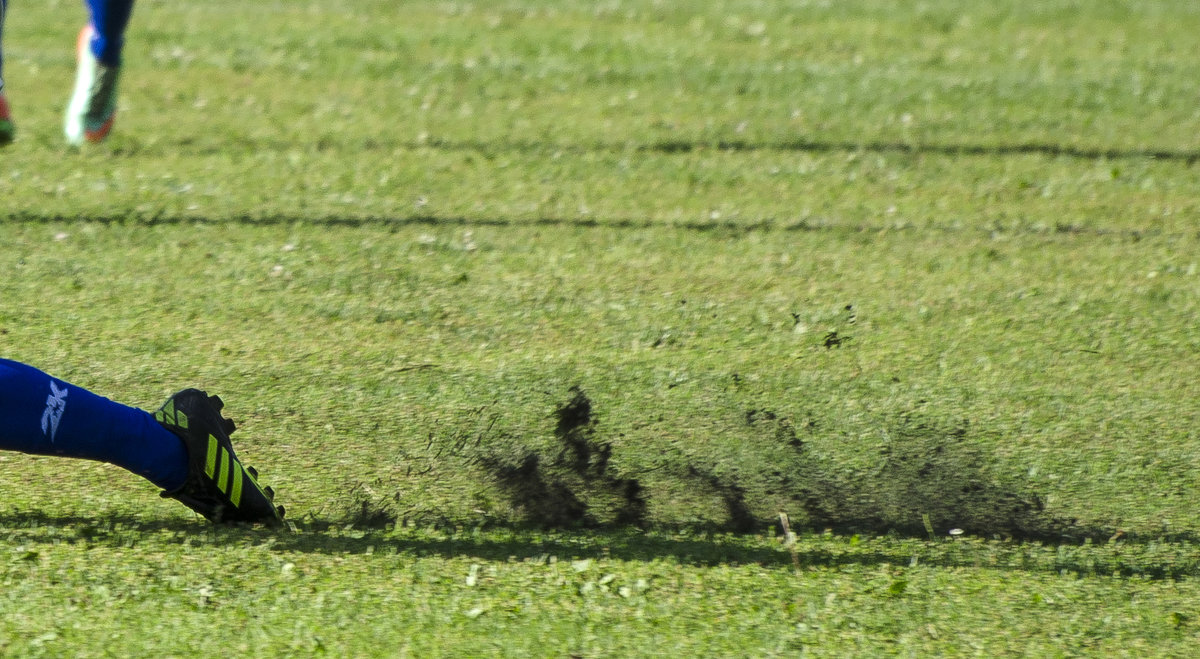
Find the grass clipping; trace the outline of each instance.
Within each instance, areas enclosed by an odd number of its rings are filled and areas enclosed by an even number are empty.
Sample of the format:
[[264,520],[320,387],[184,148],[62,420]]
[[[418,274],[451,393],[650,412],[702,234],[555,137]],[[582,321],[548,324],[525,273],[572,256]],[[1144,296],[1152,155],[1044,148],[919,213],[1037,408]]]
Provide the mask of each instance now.
[[[552,413],[548,436],[526,442],[496,428],[494,417],[474,430],[450,433],[439,446],[431,444],[426,478],[438,479],[476,474],[478,488],[492,504],[486,512],[488,523],[511,523],[545,528],[691,526],[750,533],[778,523],[780,511],[787,513],[796,526],[843,532],[891,533],[916,537],[959,532],[986,537],[1051,540],[1105,537],[1109,531],[1085,529],[1047,513],[1040,497],[1013,480],[998,477],[982,445],[972,439],[968,423],[948,424],[901,413],[881,422],[885,441],[875,462],[858,469],[839,468],[809,449],[789,418],[766,409],[726,411],[727,430],[738,435],[725,442],[689,443],[683,453],[652,449],[620,456],[602,432],[595,404],[579,386]],[[354,487],[342,521],[357,525],[384,526],[412,517],[399,509],[405,484],[373,482],[371,487]],[[432,517],[451,523],[471,521],[449,510]],[[689,505],[697,512],[684,518],[660,511],[677,511]],[[729,453],[730,445],[741,446],[740,453]],[[814,424],[804,424],[807,432],[815,435]]]
[[604,520],[617,525],[645,525],[647,506],[641,483],[637,479],[618,476],[611,467],[612,444],[598,439],[592,402],[580,388],[574,387],[570,400],[555,410],[556,425],[554,433],[559,445],[559,451],[547,454],[523,447],[510,447],[507,451],[483,453],[477,461],[491,473],[499,487],[527,522],[542,526],[597,526]]
[[797,466],[804,476],[798,486],[797,498],[812,525],[850,531],[890,532],[913,536],[944,534],[954,530],[975,535],[1033,539],[1061,539],[1075,532],[1073,521],[1060,520],[1047,513],[1040,496],[994,474],[990,458],[977,442],[972,442],[966,422],[951,426],[901,414],[887,428],[888,439],[875,469],[836,478],[800,453]]

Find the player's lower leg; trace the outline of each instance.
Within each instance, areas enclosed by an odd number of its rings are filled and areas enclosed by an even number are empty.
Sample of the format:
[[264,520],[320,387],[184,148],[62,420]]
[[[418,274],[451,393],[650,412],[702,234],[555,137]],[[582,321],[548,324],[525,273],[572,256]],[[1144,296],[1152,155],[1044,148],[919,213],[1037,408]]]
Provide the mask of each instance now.
[[132,12],[133,0],[86,0],[89,10],[90,20],[80,32],[77,44],[77,72],[75,85],[68,107],[63,130],[69,143],[80,146],[84,141],[101,142],[107,137],[115,121],[117,109],[117,92],[121,69],[121,55],[124,43],[124,34]]
[[186,449],[176,436],[156,422],[148,412],[117,403],[82,388],[52,377],[34,367],[14,361],[0,359],[0,448],[32,454],[80,458],[112,463],[141,476],[164,489],[178,488],[186,481],[188,467]]
[[34,454],[87,459],[112,463],[144,477],[162,489],[164,497],[175,498],[213,522],[279,522],[284,510],[272,504],[273,491],[258,484],[256,471],[242,467],[228,438],[234,424],[220,415],[221,401],[191,388],[174,395],[154,414],[106,399],[78,386],[56,379],[29,365],[0,358],[0,449]]
[[4,92],[3,69],[3,48],[2,43],[5,17],[7,10],[7,0],[0,0],[0,147],[11,143],[15,136],[15,127],[12,120],[9,106]]

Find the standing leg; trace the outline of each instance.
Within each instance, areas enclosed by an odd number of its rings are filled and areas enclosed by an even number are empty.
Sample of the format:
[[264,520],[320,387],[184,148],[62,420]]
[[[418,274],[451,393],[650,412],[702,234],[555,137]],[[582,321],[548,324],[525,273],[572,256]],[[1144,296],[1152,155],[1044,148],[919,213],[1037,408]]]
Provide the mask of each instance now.
[[132,12],[133,0],[85,0],[90,14],[89,21],[80,32],[77,44],[77,73],[75,85],[68,107],[63,130],[69,143],[78,146],[86,142],[100,143],[107,137],[114,123],[117,109],[117,94],[125,32]]
[[114,67],[120,66],[125,32],[133,10],[133,0],[85,0],[90,14],[90,23],[92,30],[89,45],[93,56],[103,65]]
[[7,0],[0,0],[0,146],[4,146],[12,142],[15,132],[15,128],[12,122],[10,112],[4,92],[3,67],[3,35],[5,18],[7,10]]
[[3,34],[5,18],[7,11],[7,0],[0,0],[0,93],[2,93],[4,85],[3,82]]
[[7,10],[7,0],[0,0],[0,93],[3,93],[3,39],[4,21]]

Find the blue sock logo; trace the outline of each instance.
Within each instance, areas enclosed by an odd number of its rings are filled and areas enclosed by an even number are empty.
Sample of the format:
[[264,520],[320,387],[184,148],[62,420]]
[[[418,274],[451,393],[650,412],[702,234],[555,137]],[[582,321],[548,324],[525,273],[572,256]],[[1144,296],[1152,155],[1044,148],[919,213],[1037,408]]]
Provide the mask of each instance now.
[[50,384],[51,393],[47,398],[46,407],[41,420],[41,426],[43,433],[53,441],[66,406],[68,391],[65,384],[60,390],[52,380]]

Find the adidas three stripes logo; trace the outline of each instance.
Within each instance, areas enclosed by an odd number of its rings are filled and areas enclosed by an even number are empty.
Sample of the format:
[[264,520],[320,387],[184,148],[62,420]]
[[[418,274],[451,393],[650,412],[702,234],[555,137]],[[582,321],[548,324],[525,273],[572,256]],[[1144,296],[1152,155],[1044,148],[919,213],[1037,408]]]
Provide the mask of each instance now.
[[228,496],[235,507],[239,506],[242,492],[243,478],[243,469],[239,462],[233,458],[229,451],[220,445],[217,439],[210,434],[208,443],[205,467],[205,474],[214,481],[219,489]]

